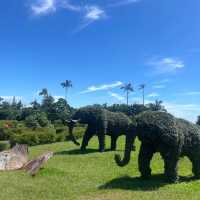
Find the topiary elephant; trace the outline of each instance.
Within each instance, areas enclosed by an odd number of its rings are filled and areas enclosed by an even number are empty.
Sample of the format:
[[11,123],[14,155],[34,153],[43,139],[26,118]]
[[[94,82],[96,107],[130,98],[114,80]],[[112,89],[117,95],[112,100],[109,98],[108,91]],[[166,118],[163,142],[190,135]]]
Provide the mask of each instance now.
[[[73,119],[78,120],[80,124],[81,123],[86,124],[88,125],[82,141],[81,150],[85,150],[87,146],[89,141],[94,135],[98,135],[99,145],[99,151],[102,152],[105,150],[105,135],[107,135],[111,136],[111,150],[115,150],[118,137],[121,135],[130,133],[130,134],[134,132],[133,128],[134,128],[133,124],[130,118],[124,114],[122,113],[117,113],[111,112],[101,108],[92,106],[88,106],[80,109],[73,115]],[[71,128],[69,128],[71,137],[74,141],[73,131],[73,127],[71,125]],[[74,120],[71,120],[72,124]],[[78,144],[77,141],[76,144]],[[133,146],[132,149],[134,148]]]
[[160,152],[161,155],[164,161],[164,165],[165,169],[164,173],[168,180],[172,182],[178,181],[178,176],[177,171],[179,158],[182,156],[187,156],[191,161],[193,166],[192,170],[196,178],[200,178],[200,127],[185,120],[176,118],[170,114],[163,112],[145,112],[136,116],[136,121],[135,134],[130,134],[126,136],[126,140],[124,157],[121,161],[120,155],[115,155],[115,159],[116,163],[120,166],[124,166],[129,163],[131,151],[132,144],[137,136],[141,142],[141,145],[138,158],[139,170],[143,178],[147,178],[151,176],[150,162],[155,152]]

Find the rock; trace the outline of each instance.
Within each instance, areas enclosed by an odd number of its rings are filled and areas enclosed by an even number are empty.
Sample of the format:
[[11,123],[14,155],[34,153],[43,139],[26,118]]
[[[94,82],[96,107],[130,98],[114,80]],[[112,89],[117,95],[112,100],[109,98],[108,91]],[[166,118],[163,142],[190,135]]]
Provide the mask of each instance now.
[[23,168],[26,172],[27,171],[30,175],[35,176],[36,174],[44,163],[45,163],[53,156],[53,152],[47,152],[35,159],[30,161],[27,163],[25,165]]
[[14,170],[21,169],[28,161],[28,146],[26,145],[20,145],[18,144],[10,150],[6,151],[4,151],[0,152],[0,170]]
[[37,158],[33,160],[28,161],[28,147],[29,146],[25,145],[18,144],[10,150],[0,152],[0,170],[7,171],[11,170],[15,170],[22,169],[29,173],[29,174],[33,176],[36,175],[36,174],[44,163],[45,163],[53,156],[53,152],[47,152],[43,154]]

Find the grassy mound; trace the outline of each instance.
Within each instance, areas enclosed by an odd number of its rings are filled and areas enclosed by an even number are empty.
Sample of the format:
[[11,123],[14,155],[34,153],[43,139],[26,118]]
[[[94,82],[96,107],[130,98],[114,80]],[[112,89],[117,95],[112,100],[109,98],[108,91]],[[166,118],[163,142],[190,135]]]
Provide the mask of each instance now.
[[[30,159],[48,150],[51,150],[55,152],[55,156],[48,162],[35,178],[30,177],[26,173],[18,171],[14,172],[0,172],[0,186],[1,190],[0,195],[0,199],[5,200],[48,200],[127,200],[168,199],[175,200],[179,199],[183,200],[190,199],[196,200],[199,199],[200,193],[200,181],[193,181],[191,178],[191,162],[185,158],[181,159],[179,163],[179,173],[181,176],[181,182],[178,184],[166,184],[162,176],[163,170],[163,162],[158,154],[155,155],[152,162],[153,176],[151,180],[145,181],[140,179],[137,167],[137,156],[140,143],[137,141],[137,151],[132,153],[132,158],[130,163],[127,167],[119,168],[115,163],[113,158],[116,152],[112,152],[108,151],[102,154],[97,152],[98,142],[96,138],[94,138],[89,145],[86,154],[82,154],[72,142],[64,142],[45,145],[35,146],[30,148]],[[124,150],[124,139],[122,136],[118,142],[118,151]],[[109,147],[110,140],[107,136],[107,147]]]

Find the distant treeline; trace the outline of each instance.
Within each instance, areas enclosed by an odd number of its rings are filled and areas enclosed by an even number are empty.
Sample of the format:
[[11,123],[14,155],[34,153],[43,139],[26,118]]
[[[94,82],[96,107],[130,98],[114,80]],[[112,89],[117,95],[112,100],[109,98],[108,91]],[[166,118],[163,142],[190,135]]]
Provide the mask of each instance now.
[[[7,101],[0,97],[0,120],[10,120],[25,121],[27,127],[34,128],[41,127],[45,127],[52,123],[57,122],[64,123],[64,121],[71,118],[76,109],[69,105],[65,99],[61,98],[55,101],[54,97],[49,94],[47,89],[43,89],[40,93],[42,99],[41,103],[35,101],[31,102],[29,106],[24,106],[22,102],[15,99],[15,96],[11,102]],[[162,104],[162,101],[157,101],[156,99],[155,103],[151,103],[146,105],[138,104],[126,105],[128,104],[116,104],[110,105],[104,104],[102,105],[96,104],[93,106],[98,106],[113,112],[121,112],[127,114],[128,116],[132,116],[136,115],[141,112],[148,110],[154,110],[154,111],[158,110],[167,111]]]

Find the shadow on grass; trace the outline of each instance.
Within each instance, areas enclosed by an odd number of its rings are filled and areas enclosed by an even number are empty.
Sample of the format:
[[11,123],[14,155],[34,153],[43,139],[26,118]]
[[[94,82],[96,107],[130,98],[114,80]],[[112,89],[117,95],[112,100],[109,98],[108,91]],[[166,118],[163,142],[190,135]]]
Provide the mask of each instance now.
[[[167,182],[163,174],[159,174],[157,175],[153,175],[150,179],[146,180],[143,179],[139,177],[133,177],[125,176],[114,179],[103,185],[98,188],[100,189],[118,189],[131,190],[135,190],[148,191],[157,190],[161,187],[165,186],[166,185],[171,183]],[[180,177],[179,183],[184,182],[189,182],[194,180],[194,178],[192,177]]]
[[[98,153],[99,151],[100,150],[96,149],[87,148],[86,150],[74,149],[70,150],[66,150],[54,153],[56,154],[54,155],[80,155],[85,154]],[[108,152],[113,152],[109,149],[107,149],[103,152],[101,153]],[[122,150],[117,150],[120,151]]]
[[54,153],[56,154],[54,155],[74,155],[87,154],[100,152],[96,149],[91,149],[89,148],[85,150],[84,151],[79,149],[66,150]]

